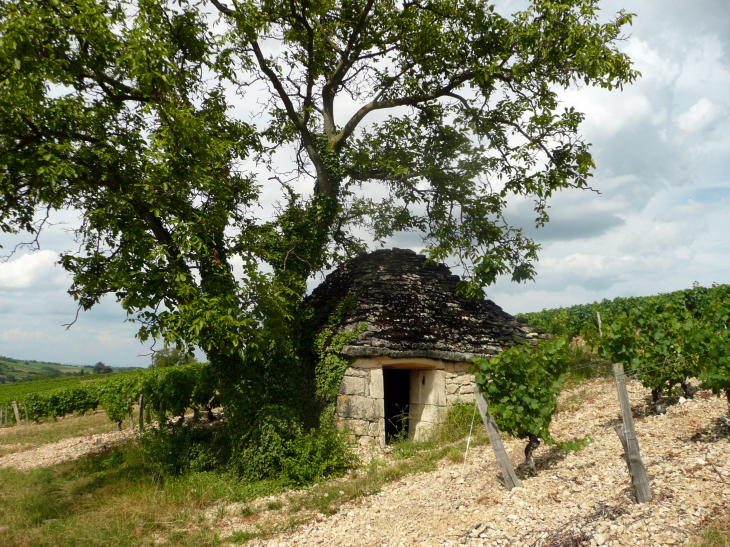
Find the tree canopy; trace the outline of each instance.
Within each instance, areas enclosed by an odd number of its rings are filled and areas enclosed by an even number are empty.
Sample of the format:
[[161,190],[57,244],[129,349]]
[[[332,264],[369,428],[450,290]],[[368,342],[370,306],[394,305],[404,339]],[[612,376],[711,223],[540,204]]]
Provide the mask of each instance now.
[[100,361],[94,365],[93,369],[93,373],[96,374],[103,374],[112,373],[113,371],[112,367],[111,367]]
[[87,310],[107,294],[114,294],[131,318],[141,322],[140,337],[163,337],[168,345],[200,346],[222,375],[262,374],[272,356],[295,362],[300,351],[291,328],[300,315],[299,305],[308,278],[397,233],[416,232],[433,260],[458,259],[466,270],[465,294],[477,295],[501,274],[520,282],[533,278],[539,245],[506,222],[502,211],[511,195],[534,198],[536,224],[547,222],[547,201],[557,190],[587,187],[593,160],[579,132],[582,113],[559,105],[557,92],[574,84],[618,88],[638,76],[616,45],[632,16],[622,11],[602,23],[597,0],[532,0],[524,11],[507,16],[482,0],[287,0],[20,0],[0,4],[0,226],[4,232],[40,232],[49,210],[78,210],[78,249],[62,254],[61,265],[74,276],[69,293]]

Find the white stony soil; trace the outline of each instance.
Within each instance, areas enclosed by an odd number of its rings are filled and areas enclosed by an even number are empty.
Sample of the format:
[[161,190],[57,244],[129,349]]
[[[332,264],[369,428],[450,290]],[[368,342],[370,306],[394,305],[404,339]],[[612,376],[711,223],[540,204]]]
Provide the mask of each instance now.
[[[134,436],[134,432],[128,428],[123,430],[84,436],[68,438],[55,442],[45,444],[33,449],[11,453],[0,457],[0,468],[7,467],[13,467],[22,470],[40,467],[47,467],[64,462],[78,459],[88,454],[101,452],[106,450],[112,446],[126,442],[130,437]],[[15,448],[10,445],[3,445],[9,448]]]
[[[133,430],[127,427],[127,421],[123,430],[63,439],[59,441],[45,444],[33,449],[11,453],[0,457],[0,468],[7,467],[14,467],[21,470],[25,470],[40,467],[49,467],[67,461],[76,460],[89,454],[103,452],[116,445],[123,444],[138,433],[138,426]],[[222,416],[222,408],[212,410],[216,416]],[[185,414],[185,419],[192,419],[193,413]],[[0,445],[9,448],[15,448],[20,445]],[[156,427],[158,422],[153,420],[151,426]],[[71,415],[62,419],[74,419]],[[10,429],[0,430],[0,434],[4,431],[10,431]],[[95,413],[103,412],[98,409]]]
[[[242,504],[218,504],[207,511],[205,517],[223,539],[238,531],[259,531],[280,525],[292,516],[306,523],[291,531],[271,535],[268,540],[255,539],[246,544],[252,547],[327,546],[440,546],[473,545],[554,547],[587,545],[624,546],[659,546],[685,544],[706,524],[730,511],[730,436],[723,417],[727,415],[727,402],[701,390],[694,399],[670,406],[666,415],[649,416],[647,405],[649,394],[638,382],[627,382],[636,421],[637,434],[654,497],[648,504],[635,503],[620,443],[613,429],[621,420],[614,382],[600,378],[563,393],[560,401],[570,409],[555,416],[550,430],[557,439],[564,440],[590,435],[594,441],[580,452],[564,455],[555,449],[542,447],[537,451],[538,477],[523,479],[522,487],[508,492],[499,482],[498,468],[489,444],[470,450],[465,466],[442,460],[435,471],[411,475],[383,487],[380,493],[344,504],[331,516],[301,513],[293,515],[287,511],[288,495],[260,500],[255,509],[263,510],[252,516],[241,515]],[[12,466],[22,469],[56,464],[124,441],[132,433],[125,431],[64,440],[32,450],[0,457],[0,466]],[[523,460],[524,441],[508,438],[504,444],[515,466]],[[276,498],[285,503],[283,509],[267,511],[264,507]],[[374,455],[388,461],[387,453]],[[161,533],[159,543],[166,542]]]
[[[541,447],[537,452],[538,476],[522,480],[523,487],[508,492],[498,481],[498,468],[491,446],[484,445],[470,451],[465,466],[442,460],[434,472],[415,474],[383,487],[380,493],[345,504],[333,515],[293,515],[309,520],[297,529],[248,542],[250,547],[327,546],[541,546],[658,546],[686,544],[710,521],[728,513],[730,502],[730,458],[728,429],[721,417],[727,414],[727,401],[699,391],[695,399],[671,406],[665,416],[647,415],[648,392],[637,382],[628,382],[628,390],[634,411],[638,438],[654,496],[648,504],[635,503],[620,442],[613,428],[620,423],[620,412],[614,382],[599,378],[561,395],[561,400],[581,407],[555,415],[551,431],[561,441],[591,435],[593,442],[578,453],[562,454],[556,449]],[[285,509],[246,517],[240,516],[241,504],[210,509],[207,516],[223,538],[239,530],[253,531],[279,523],[290,516]],[[509,438],[504,444],[515,466],[523,460],[524,441]]]

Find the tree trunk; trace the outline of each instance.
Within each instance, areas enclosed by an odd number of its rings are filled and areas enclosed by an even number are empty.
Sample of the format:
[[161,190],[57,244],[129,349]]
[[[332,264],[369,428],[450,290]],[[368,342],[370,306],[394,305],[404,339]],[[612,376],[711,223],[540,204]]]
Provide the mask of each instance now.
[[660,402],[661,394],[661,390],[657,389],[652,389],[652,397],[654,405],[654,410],[656,415],[666,414],[666,407]]
[[528,443],[525,449],[525,466],[528,472],[533,476],[537,475],[533,453],[538,448],[540,444],[540,440],[536,435],[532,434],[528,434]]

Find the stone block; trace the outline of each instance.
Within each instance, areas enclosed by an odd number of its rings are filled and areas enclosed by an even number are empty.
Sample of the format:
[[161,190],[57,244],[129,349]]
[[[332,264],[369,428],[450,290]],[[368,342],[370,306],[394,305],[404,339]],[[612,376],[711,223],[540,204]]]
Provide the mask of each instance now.
[[344,420],[344,428],[356,435],[360,436],[369,434],[369,426],[370,422],[363,420]]
[[336,415],[340,418],[360,419],[373,420],[380,418],[382,414],[383,401],[366,397],[355,395],[347,395],[339,394],[337,400],[337,406]]
[[370,436],[361,436],[358,440],[358,444],[361,446],[367,447],[368,446],[372,446],[376,444],[376,439]]
[[472,394],[473,396],[474,391],[473,386],[470,384],[466,385],[462,385],[459,390],[459,394],[461,395],[465,395]]
[[424,404],[442,406],[446,405],[445,396],[445,383],[444,372],[441,370],[412,370],[410,382],[410,400],[411,404]]
[[414,424],[414,428],[409,428],[409,435],[413,440],[417,441],[421,441],[427,439],[432,436],[433,433],[437,426],[437,424],[429,422],[419,422]]
[[349,367],[345,372],[344,377],[352,377],[365,378],[369,378],[369,373],[370,373],[369,369],[365,368],[353,367]]
[[347,376],[345,376],[341,383],[339,393],[343,395],[354,395],[367,396],[369,395],[368,382],[366,378]]
[[383,372],[382,368],[375,368],[370,370],[370,397],[378,399],[384,399],[384,393]]
[[410,419],[412,423],[426,422],[439,423],[444,419],[447,413],[447,407],[427,404],[410,404],[409,409]]
[[458,393],[460,386],[459,384],[453,383],[447,383],[446,386],[446,391],[447,395],[452,395]]
[[474,395],[472,392],[471,394],[466,394],[450,395],[447,397],[447,401],[448,407],[458,403],[472,403],[474,400]]
[[467,373],[463,373],[458,379],[459,383],[463,386],[470,385],[474,380],[474,375]]

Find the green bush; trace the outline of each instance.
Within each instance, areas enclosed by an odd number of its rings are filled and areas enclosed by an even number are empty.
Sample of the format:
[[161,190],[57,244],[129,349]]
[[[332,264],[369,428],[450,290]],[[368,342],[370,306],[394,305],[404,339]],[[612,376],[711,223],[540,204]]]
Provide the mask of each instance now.
[[139,440],[139,449],[145,467],[154,474],[161,477],[170,476],[177,476],[189,471],[207,471],[224,468],[229,460],[231,451],[228,435],[222,427],[210,428],[203,427],[187,422],[178,427],[171,427],[152,428],[146,430]]
[[354,465],[356,460],[347,443],[346,434],[330,425],[321,427],[317,430],[313,429],[306,435],[301,435],[290,442],[287,447],[287,453],[282,459],[282,465],[280,477],[286,485],[300,486],[318,481],[323,477],[340,475],[346,470]]
[[232,461],[238,474],[250,480],[277,479],[290,486],[299,486],[319,479],[325,476],[340,473],[352,465],[355,459],[347,443],[345,435],[334,428],[328,420],[324,419],[321,426],[305,433],[296,410],[282,405],[266,405],[257,415],[255,420],[243,439],[236,442],[237,448]]

